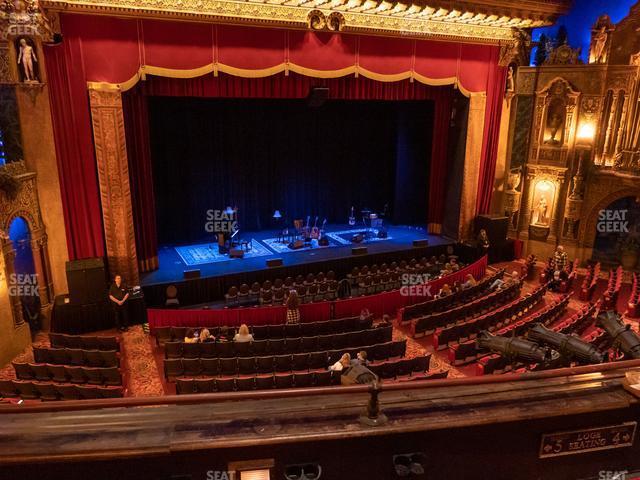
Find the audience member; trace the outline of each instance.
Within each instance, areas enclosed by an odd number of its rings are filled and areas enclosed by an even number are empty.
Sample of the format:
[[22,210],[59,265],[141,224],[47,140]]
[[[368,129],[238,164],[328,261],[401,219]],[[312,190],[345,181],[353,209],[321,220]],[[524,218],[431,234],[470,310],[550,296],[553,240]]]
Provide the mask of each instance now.
[[286,315],[286,324],[296,324],[300,323],[300,316],[301,318],[299,307],[300,301],[296,290],[291,290],[286,301],[286,308],[287,306]]
[[250,334],[248,326],[246,324],[242,324],[239,328],[238,333],[235,335],[233,340],[236,342],[250,342],[254,341],[254,338],[252,334]]
[[330,372],[331,371],[337,371],[341,372],[346,369],[351,365],[351,357],[349,353],[345,353],[336,363],[329,367]]

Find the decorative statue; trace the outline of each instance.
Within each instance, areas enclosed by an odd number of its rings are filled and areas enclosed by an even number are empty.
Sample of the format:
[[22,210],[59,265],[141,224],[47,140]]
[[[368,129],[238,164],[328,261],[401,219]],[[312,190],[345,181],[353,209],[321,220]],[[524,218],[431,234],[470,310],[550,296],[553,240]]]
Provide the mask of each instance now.
[[508,191],[516,191],[521,181],[521,168],[511,169],[508,175],[507,185]]
[[546,196],[542,195],[534,211],[533,224],[546,225],[548,224],[547,214],[548,206]]
[[547,119],[547,130],[550,136],[545,140],[545,144],[557,145],[561,142],[556,137],[564,124],[564,106],[559,101],[554,101],[550,104]]
[[605,26],[602,26],[599,30],[594,36],[593,51],[593,59],[594,63],[602,63],[605,48],[608,37]]
[[18,65],[21,65],[24,78],[24,82],[36,82],[39,80],[36,78],[34,64],[38,62],[35,52],[32,46],[28,44],[26,38],[21,38],[19,42],[19,48]]
[[506,87],[506,91],[507,93],[511,93],[515,92],[514,70],[513,66],[509,66],[507,72]]

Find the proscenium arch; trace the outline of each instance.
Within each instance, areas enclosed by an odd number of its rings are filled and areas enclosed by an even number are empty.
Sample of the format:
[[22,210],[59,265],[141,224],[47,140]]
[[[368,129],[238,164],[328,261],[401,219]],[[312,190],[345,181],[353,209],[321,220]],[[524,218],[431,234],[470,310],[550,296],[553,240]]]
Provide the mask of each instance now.
[[599,211],[604,209],[614,202],[622,198],[629,197],[640,197],[640,188],[624,188],[608,194],[601,199],[591,208],[586,217],[587,221],[583,222],[579,238],[582,245],[588,248],[594,248],[596,236],[596,225]]

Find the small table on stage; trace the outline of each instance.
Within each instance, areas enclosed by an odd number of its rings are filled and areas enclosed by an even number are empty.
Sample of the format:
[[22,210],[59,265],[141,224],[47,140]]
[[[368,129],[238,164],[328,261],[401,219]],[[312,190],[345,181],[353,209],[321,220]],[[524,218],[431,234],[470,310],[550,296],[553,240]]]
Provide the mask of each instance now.
[[[51,317],[51,332],[57,333],[78,334],[87,333],[114,328],[113,311],[108,299],[102,302],[83,305],[77,305],[64,302],[68,295],[59,295],[55,299]],[[129,297],[126,303],[128,310],[130,325],[146,323],[147,319],[147,313],[143,295],[140,293]]]

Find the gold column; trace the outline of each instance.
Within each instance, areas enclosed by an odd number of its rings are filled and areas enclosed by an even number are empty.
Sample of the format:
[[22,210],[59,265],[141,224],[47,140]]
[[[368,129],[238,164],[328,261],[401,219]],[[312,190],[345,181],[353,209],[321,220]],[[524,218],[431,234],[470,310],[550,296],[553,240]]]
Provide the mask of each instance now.
[[40,297],[41,305],[43,309],[52,303],[53,297],[53,285],[51,279],[51,273],[48,267],[47,238],[46,234],[39,232],[34,234],[31,243],[32,253],[34,261],[35,271],[37,275],[38,289]]
[[129,285],[136,285],[139,281],[132,208],[121,93],[118,89],[90,89],[89,94],[100,191],[109,271],[112,275],[116,273],[121,274]]
[[491,204],[491,211],[494,213],[504,213],[501,208],[504,202],[505,192],[505,185],[507,178],[507,161],[509,146],[509,135],[511,120],[511,107],[512,103],[511,99],[505,98],[502,104],[502,108],[496,165],[496,171],[494,185],[494,190],[495,194],[492,199]]
[[15,265],[14,265],[16,254],[15,250],[11,241],[5,241],[2,245],[2,253],[4,258],[5,270],[9,292],[10,303],[13,314],[14,326],[18,327],[25,323],[23,319],[21,302],[19,296],[12,291],[12,287],[15,288],[13,277],[15,273]]
[[458,235],[460,239],[466,239],[472,237],[472,225],[475,218],[481,155],[482,150],[484,127],[484,121],[486,106],[486,93],[471,94],[470,98],[467,131],[465,158],[463,174],[463,182],[460,209],[460,217],[458,227]]

